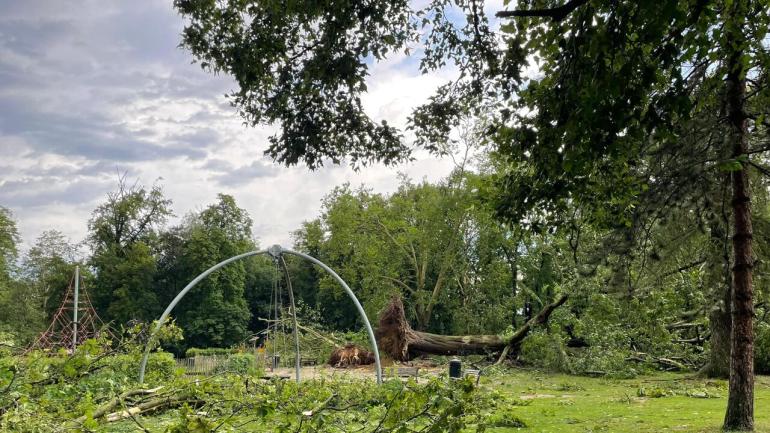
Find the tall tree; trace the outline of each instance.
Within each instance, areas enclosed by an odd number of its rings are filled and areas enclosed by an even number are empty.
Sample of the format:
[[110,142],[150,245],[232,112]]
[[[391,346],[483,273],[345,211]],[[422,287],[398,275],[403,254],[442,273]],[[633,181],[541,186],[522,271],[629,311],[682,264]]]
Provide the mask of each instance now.
[[171,201],[164,198],[161,188],[157,186],[148,189],[138,184],[128,185],[125,178],[120,178],[117,191],[109,194],[106,202],[95,209],[89,223],[89,243],[92,249],[91,264],[96,272],[91,293],[94,306],[104,320],[124,324],[131,320],[153,320],[161,308],[153,285],[157,268],[155,253],[158,230],[171,213],[169,208]]
[[[164,258],[160,281],[164,283],[163,292],[171,296],[177,293],[194,277],[220,261],[251,250],[255,247],[251,231],[252,220],[244,209],[238,207],[232,196],[219,194],[217,202],[197,214],[190,215],[183,226],[174,230],[174,241],[164,246]],[[178,323],[184,331],[186,344],[199,347],[226,347],[243,342],[248,334],[249,320],[251,315],[243,292],[247,281],[246,265],[240,261],[231,264],[211,274],[190,291],[174,312]]]
[[[56,309],[60,306],[67,289],[73,281],[76,262],[76,249],[61,232],[54,230],[48,230],[41,234],[25,256],[22,265],[22,273],[25,280],[35,295],[39,299],[39,303],[49,320]],[[91,276],[86,266],[81,266],[81,274],[90,286]]]
[[21,345],[29,343],[36,333],[40,331],[43,325],[43,315],[37,298],[26,282],[18,278],[19,272],[16,261],[18,257],[18,245],[20,239],[16,225],[11,213],[7,208],[0,206],[0,333],[9,333],[12,338],[3,338],[10,341],[15,345]]
[[[413,183],[405,179],[396,193],[388,195],[375,194],[365,189],[352,190],[348,185],[337,188],[325,198],[321,219],[305,225],[297,234],[299,248],[315,250],[322,260],[334,267],[346,281],[353,286],[371,318],[386,304],[394,293],[404,297],[408,316],[419,330],[431,330],[446,333],[500,331],[511,323],[511,316],[516,314],[510,302],[515,295],[510,289],[512,275],[505,260],[501,257],[500,244],[514,251],[517,247],[505,241],[503,232],[486,208],[474,205],[471,192],[476,184],[470,181],[477,176],[465,172],[439,184]],[[356,324],[354,311],[346,297],[333,281],[321,276],[316,300],[325,318],[338,327],[349,328]]]
[[504,176],[505,213],[519,219],[521,210],[550,218],[570,204],[578,203],[597,223],[633,230],[658,219],[676,207],[696,202],[706,194],[702,187],[718,183],[727,172],[731,177],[733,226],[732,319],[730,389],[725,429],[753,429],[753,307],[750,193],[747,173],[753,161],[750,155],[765,151],[763,146],[749,148],[750,132],[763,137],[766,106],[753,106],[752,99],[765,101],[769,95],[767,83],[768,62],[765,40],[768,24],[768,5],[761,1],[671,1],[655,4],[642,2],[614,3],[571,1],[562,8],[551,2],[535,5],[535,10],[522,1],[520,10],[500,14],[519,18],[507,30],[530,54],[537,57],[544,76],[529,80],[525,91],[496,137],[514,169]]

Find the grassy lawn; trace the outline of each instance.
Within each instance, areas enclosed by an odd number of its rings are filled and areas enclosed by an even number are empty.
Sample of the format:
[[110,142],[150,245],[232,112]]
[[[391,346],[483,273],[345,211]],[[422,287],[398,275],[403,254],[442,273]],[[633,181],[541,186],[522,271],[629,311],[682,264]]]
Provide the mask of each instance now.
[[[690,379],[688,375],[676,374],[664,374],[621,380],[569,376],[517,371],[510,374],[489,378],[484,385],[526,401],[527,405],[517,406],[514,411],[528,424],[528,428],[514,429],[497,429],[497,431],[555,432],[631,432],[635,433],[652,432],[718,432],[725,412],[727,397],[727,381]],[[757,377],[755,408],[756,432],[770,432],[770,376]]]

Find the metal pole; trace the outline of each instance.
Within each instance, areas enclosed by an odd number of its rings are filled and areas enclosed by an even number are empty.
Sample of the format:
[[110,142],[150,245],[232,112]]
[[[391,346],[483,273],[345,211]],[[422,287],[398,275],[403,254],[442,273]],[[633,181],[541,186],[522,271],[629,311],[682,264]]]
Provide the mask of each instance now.
[[298,327],[295,303],[293,293],[293,288],[291,282],[287,265],[282,254],[279,258],[285,273],[291,310],[291,315],[293,323],[293,334],[295,345],[295,362],[296,382],[300,381],[301,360],[300,349],[300,345],[298,333]]
[[72,348],[73,354],[77,346],[78,324],[79,295],[79,265],[76,265],[75,272],[74,302],[73,323],[73,329]]
[[334,271],[326,265],[313,257],[303,253],[285,249],[281,250],[285,253],[298,256],[310,261],[319,266],[333,276],[340,284],[354,303],[359,313],[366,328],[375,356],[375,364],[378,385],[382,383],[382,373],[379,352],[373,330],[366,314],[363,308],[353,292],[341,277]]

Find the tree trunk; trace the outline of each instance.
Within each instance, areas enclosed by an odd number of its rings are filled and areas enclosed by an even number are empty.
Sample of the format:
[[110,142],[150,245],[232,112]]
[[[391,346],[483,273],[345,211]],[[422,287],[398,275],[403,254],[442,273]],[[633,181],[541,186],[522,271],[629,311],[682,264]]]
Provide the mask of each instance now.
[[709,279],[716,287],[715,299],[716,305],[709,313],[710,343],[710,353],[708,363],[701,369],[699,373],[711,378],[729,379],[732,323],[731,307],[732,301],[732,288],[730,262],[726,233],[729,218],[725,213],[723,225],[716,221],[710,228],[711,236],[711,246],[710,258],[708,263]]
[[720,378],[725,379],[729,377],[730,365],[731,338],[732,318],[729,308],[730,304],[729,298],[727,304],[716,307],[710,312],[709,316],[710,340],[710,351],[708,363],[701,369],[699,373],[710,378]]
[[[732,302],[732,338],[728,404],[724,424],[724,430],[738,430],[753,431],[753,391],[754,385],[753,362],[753,318],[754,314],[752,276],[753,261],[752,242],[752,226],[748,177],[745,162],[742,169],[732,172],[732,204],[734,223],[733,250],[734,254]],[[748,151],[747,134],[747,117],[745,111],[746,84],[743,57],[744,36],[742,32],[746,17],[746,8],[744,2],[735,0],[727,13],[725,48],[730,52],[727,59],[726,100],[726,108],[729,124],[728,140],[734,158],[746,156]]]
[[376,332],[378,345],[380,349],[389,354],[395,361],[407,361],[424,354],[447,355],[462,355],[483,353],[498,352],[508,347],[512,347],[515,354],[518,346],[534,326],[546,323],[552,312],[567,300],[567,295],[562,295],[557,301],[544,307],[542,311],[518,329],[510,339],[504,339],[497,335],[448,336],[416,331],[411,328],[405,317],[403,304],[400,298],[393,298],[390,303],[381,314],[378,328]]
[[[518,293],[518,274],[519,276],[518,261],[519,256],[518,249],[518,245],[521,239],[520,235],[513,249],[508,248],[503,243],[502,250],[504,254],[511,273],[511,298],[515,299]],[[512,315],[511,323],[515,329],[518,325],[518,311],[514,308]]]

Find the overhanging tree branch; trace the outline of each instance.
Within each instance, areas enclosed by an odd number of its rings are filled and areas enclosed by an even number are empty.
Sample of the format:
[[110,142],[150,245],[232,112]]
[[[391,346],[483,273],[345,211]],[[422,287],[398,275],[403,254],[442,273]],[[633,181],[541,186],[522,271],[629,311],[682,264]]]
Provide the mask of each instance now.
[[589,2],[586,0],[571,0],[559,7],[544,9],[519,10],[509,11],[500,11],[496,13],[496,17],[500,18],[523,17],[548,17],[555,22],[559,22],[566,18],[570,14],[579,7]]

